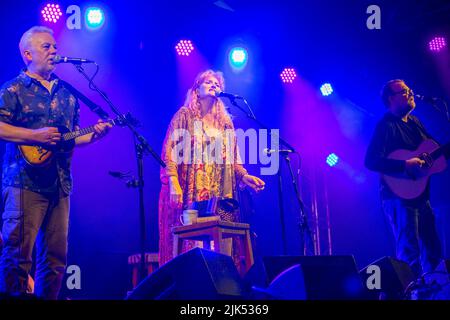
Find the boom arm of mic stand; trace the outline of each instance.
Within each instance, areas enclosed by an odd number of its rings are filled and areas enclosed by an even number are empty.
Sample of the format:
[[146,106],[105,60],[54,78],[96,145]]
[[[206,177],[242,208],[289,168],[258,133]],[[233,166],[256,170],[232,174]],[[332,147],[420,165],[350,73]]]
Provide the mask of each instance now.
[[[269,130],[268,126],[265,125],[256,118],[252,110],[249,105],[245,99],[242,99],[250,111],[248,113],[246,110],[236,103],[235,99],[230,99],[231,103],[236,107],[241,110],[244,114],[253,121],[260,127],[264,129],[267,129],[268,131],[269,136],[271,136],[271,130]],[[294,152],[296,152],[295,148],[291,146],[288,142],[279,136],[278,137],[278,138],[282,145],[286,146],[288,148]]]
[[123,121],[126,125],[132,132],[133,134],[142,146],[144,150],[151,154],[158,163],[164,168],[167,167],[160,157],[149,145],[146,140],[143,136],[139,134],[132,124],[125,118],[122,115],[115,106],[105,93],[97,87],[95,83],[91,81],[81,65],[74,65],[77,70],[89,81],[92,88],[100,94],[103,99],[107,102],[111,109],[117,116],[122,117]]
[[438,101],[442,101],[441,102],[443,106],[443,110],[436,105],[435,103],[431,103],[431,104],[435,109],[444,114],[445,114],[446,119],[450,124],[450,118],[449,109],[447,103],[444,99],[440,98],[438,98]]
[[449,109],[447,103],[444,99],[441,99],[442,102],[444,106],[444,111],[446,115],[447,120],[450,124],[450,118]]

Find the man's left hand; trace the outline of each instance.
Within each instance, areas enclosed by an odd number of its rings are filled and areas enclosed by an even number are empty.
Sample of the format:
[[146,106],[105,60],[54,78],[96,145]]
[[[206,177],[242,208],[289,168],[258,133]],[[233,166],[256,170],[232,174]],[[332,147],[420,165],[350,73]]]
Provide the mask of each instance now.
[[96,140],[101,138],[105,136],[109,131],[112,126],[109,122],[105,122],[101,119],[99,119],[97,123],[97,124],[94,125],[94,129],[95,131],[93,136],[93,140]]

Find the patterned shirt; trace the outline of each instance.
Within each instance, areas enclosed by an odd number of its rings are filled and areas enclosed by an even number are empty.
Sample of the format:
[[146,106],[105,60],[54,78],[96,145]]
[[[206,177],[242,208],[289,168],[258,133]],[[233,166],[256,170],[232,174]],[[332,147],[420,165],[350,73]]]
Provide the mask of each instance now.
[[[19,127],[34,129],[45,127],[65,126],[72,131],[74,127],[79,126],[79,117],[80,109],[78,101],[61,80],[54,74],[50,80],[53,84],[50,92],[37,80],[27,75],[24,70],[17,77],[4,84],[0,90],[0,121]],[[27,164],[21,155],[19,148],[16,143],[6,142],[3,166],[3,187],[11,186],[21,188],[40,193],[56,193],[59,187],[68,195],[72,190],[71,163],[71,154],[55,154],[50,164],[44,167],[33,167]]]
[[[168,182],[171,176],[177,177],[183,193],[183,209],[187,209],[195,202],[208,200],[213,197],[238,199],[237,187],[242,178],[248,172],[241,163],[235,134],[227,136],[226,132],[234,132],[234,127],[232,123],[227,124],[224,129],[214,133],[214,129],[206,133],[205,123],[198,118],[186,107],[181,107],[172,118],[163,145],[162,158],[167,166],[161,169],[160,174],[162,185],[159,201],[159,260],[160,265],[173,258],[173,243],[172,228],[181,224],[179,218],[181,209],[171,207],[169,203],[170,193]],[[226,219],[232,221],[238,220],[238,212],[234,212],[233,215],[227,215]],[[183,252],[193,247],[193,241],[185,241]],[[198,159],[195,155],[198,150]],[[239,255],[238,251],[234,252]]]

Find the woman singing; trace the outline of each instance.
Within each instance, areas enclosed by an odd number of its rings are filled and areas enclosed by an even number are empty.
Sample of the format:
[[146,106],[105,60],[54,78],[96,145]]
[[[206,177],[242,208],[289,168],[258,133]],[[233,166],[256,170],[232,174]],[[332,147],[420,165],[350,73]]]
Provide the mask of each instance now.
[[[249,175],[244,167],[240,164],[233,124],[231,119],[222,101],[216,97],[216,92],[224,90],[224,79],[221,72],[207,70],[198,75],[192,87],[188,92],[185,103],[176,113],[173,117],[168,128],[163,146],[162,157],[167,166],[161,170],[161,177],[162,185],[159,202],[159,248],[160,266],[173,258],[173,240],[171,228],[180,224],[179,218],[183,210],[187,208],[194,202],[208,200],[213,197],[228,198],[236,198],[237,186],[248,186],[256,192],[263,190],[265,183],[257,177]],[[183,252],[195,246],[193,241],[185,241]],[[235,214],[220,218],[232,221],[237,221]]]

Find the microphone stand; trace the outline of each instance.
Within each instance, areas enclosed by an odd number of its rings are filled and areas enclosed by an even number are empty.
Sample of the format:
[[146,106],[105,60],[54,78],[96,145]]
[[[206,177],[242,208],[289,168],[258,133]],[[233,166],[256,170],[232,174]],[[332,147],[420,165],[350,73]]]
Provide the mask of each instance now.
[[[442,98],[425,98],[422,96],[416,95],[416,97],[417,97],[424,102],[429,104],[435,109],[439,112],[445,115],[447,122],[449,122],[450,124],[450,115],[448,106],[446,100]],[[443,109],[442,109],[437,105],[437,101],[439,101],[442,103]]]
[[[304,254],[309,255],[316,255],[315,248],[312,240],[311,231],[308,224],[304,203],[301,198],[294,174],[292,169],[288,152],[280,152],[286,161],[292,180],[294,190],[299,207],[299,211],[300,219],[299,224],[301,235],[301,246]],[[260,127],[267,130],[269,136],[271,136],[271,132],[268,127],[259,121],[255,116],[248,102],[242,97],[237,96],[233,97],[227,96],[232,104],[243,112],[243,113]],[[283,244],[283,254],[287,255],[287,244],[285,226],[282,183],[281,164],[278,170],[278,196],[279,204],[282,240]],[[298,154],[292,146],[285,140],[278,136],[280,143],[288,148],[292,152]],[[237,104],[236,99],[243,100],[248,109],[248,111]]]
[[139,200],[139,210],[140,232],[140,256],[139,277],[140,281],[146,277],[145,266],[145,244],[146,236],[145,221],[144,198],[143,160],[144,153],[148,153],[163,167],[167,167],[160,157],[149,145],[146,139],[135,129],[136,122],[125,116],[119,111],[104,92],[98,88],[85,72],[81,64],[74,64],[75,68],[89,81],[89,86],[98,93],[106,102],[114,113],[120,118],[122,123],[129,128],[134,137],[135,150],[138,169],[138,178]]
[[[305,209],[304,204],[301,198],[297,182],[294,173],[292,169],[290,158],[288,152],[285,151],[280,153],[284,158],[288,167],[292,181],[292,183],[297,201],[300,209],[300,218],[299,225],[302,236],[301,239],[302,242],[300,247],[304,249],[303,255],[316,255],[315,248],[312,237],[307,220],[307,217],[305,213]],[[297,152],[293,151],[294,152],[298,154]]]
[[444,107],[444,110],[439,109],[440,112],[445,114],[447,121],[448,122],[450,123],[450,115],[448,106],[445,100],[443,99],[439,99],[442,103]]
[[277,174],[278,182],[278,193],[279,211],[280,215],[281,233],[282,241],[283,255],[287,255],[287,245],[285,221],[284,204],[283,200],[282,179],[282,169],[281,165],[279,165]]

